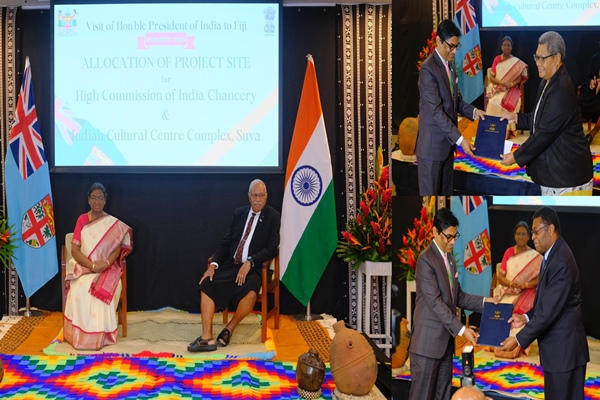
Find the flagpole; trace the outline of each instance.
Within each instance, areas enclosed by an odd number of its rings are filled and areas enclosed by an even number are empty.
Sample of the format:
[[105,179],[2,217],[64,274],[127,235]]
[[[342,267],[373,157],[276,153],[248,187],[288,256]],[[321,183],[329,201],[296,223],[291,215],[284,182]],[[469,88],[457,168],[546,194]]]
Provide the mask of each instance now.
[[298,321],[307,321],[320,320],[324,318],[317,314],[311,314],[310,307],[310,300],[307,304],[306,313],[305,315],[299,314],[294,317]]
[[38,316],[42,316],[43,312],[39,310],[33,310],[33,312],[30,308],[30,299],[28,296],[26,299],[26,309],[23,311],[19,311],[19,315],[26,317]]
[[[42,316],[43,312],[39,310],[33,310],[33,312],[30,308],[30,298],[26,296],[26,305],[25,310],[22,310],[18,311],[18,315],[26,317],[37,316]],[[11,261],[11,267],[14,271],[15,269],[14,265]],[[18,278],[18,274],[16,274],[17,280]],[[17,281],[17,285],[18,287],[18,283]]]

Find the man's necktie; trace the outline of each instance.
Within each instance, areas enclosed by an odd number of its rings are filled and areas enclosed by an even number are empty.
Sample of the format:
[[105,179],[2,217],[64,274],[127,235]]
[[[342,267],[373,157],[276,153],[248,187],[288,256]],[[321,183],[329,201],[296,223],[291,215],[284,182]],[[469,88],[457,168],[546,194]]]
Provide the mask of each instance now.
[[255,217],[256,213],[252,213],[251,217],[248,223],[247,224],[244,234],[239,244],[234,257],[234,262],[237,264],[241,264],[242,262],[243,249],[247,240],[253,225],[253,221]]
[[450,66],[449,61],[446,65],[446,69],[448,77],[451,93],[454,99],[454,91],[455,93],[454,83],[452,79],[452,75]]
[[541,266],[540,275],[544,272],[545,267],[546,263],[546,259],[544,258],[543,258]]
[[444,253],[442,256],[442,257],[444,261],[448,276],[451,290],[453,294],[454,286],[453,277],[451,271],[451,270],[447,256],[448,255]]

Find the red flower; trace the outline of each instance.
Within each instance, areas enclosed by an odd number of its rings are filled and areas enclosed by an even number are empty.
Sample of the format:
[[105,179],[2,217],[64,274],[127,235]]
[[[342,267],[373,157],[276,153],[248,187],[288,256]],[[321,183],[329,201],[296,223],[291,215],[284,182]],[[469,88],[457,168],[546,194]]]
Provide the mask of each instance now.
[[366,192],[366,197],[368,201],[372,201],[376,199],[376,194],[374,190],[372,189],[368,189]]
[[346,231],[345,230],[342,234],[345,240],[352,244],[356,245],[360,245],[360,243],[350,232]]
[[424,207],[421,208],[420,216],[422,221],[427,221],[428,219],[428,213],[426,208]]
[[365,202],[363,201],[361,201],[360,204],[360,208],[362,213],[365,215],[369,214],[369,208]]
[[10,231],[6,230],[0,237],[0,241],[5,242],[3,243],[8,243],[8,242],[10,238]]
[[381,231],[380,227],[378,223],[374,221],[371,221],[371,227],[376,236],[381,236]]
[[381,186],[385,186],[388,184],[389,180],[389,166],[387,166],[382,169],[381,174],[379,181],[379,183]]

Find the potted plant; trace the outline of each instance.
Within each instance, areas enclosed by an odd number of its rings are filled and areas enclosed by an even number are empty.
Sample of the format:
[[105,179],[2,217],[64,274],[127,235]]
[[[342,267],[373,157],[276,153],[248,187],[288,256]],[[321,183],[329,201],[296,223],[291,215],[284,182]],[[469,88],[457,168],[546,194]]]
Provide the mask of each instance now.
[[416,261],[419,255],[429,244],[433,238],[433,223],[435,203],[435,197],[431,196],[428,200],[425,200],[425,205],[421,208],[419,218],[415,217],[413,222],[414,228],[408,229],[406,234],[402,238],[402,247],[400,247],[397,254],[399,262],[400,272],[398,276],[401,280],[406,278],[407,282],[414,281],[415,275]]
[[346,228],[341,234],[342,238],[339,242],[336,250],[338,257],[351,264],[353,269],[357,269],[361,263],[370,262],[391,262],[392,256],[391,234],[392,230],[391,210],[392,206],[392,190],[390,186],[389,165],[384,166],[382,150],[380,147],[377,152],[377,161],[375,167],[375,179],[372,187],[366,189],[362,195],[356,215],[347,222]]
[[417,62],[417,70],[420,71],[422,65],[427,58],[433,53],[436,46],[436,31],[434,30],[431,34],[431,38],[427,40],[427,45],[423,47],[419,54],[419,59]]

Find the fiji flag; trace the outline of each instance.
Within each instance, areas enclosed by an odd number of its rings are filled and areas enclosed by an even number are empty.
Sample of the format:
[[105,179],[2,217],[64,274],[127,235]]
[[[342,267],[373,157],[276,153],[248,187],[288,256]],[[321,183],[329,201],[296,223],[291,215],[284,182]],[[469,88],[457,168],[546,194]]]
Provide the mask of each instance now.
[[8,215],[8,221],[17,237],[14,264],[22,284],[25,295],[29,298],[58,272],[54,217],[48,165],[38,124],[31,79],[31,67],[27,58],[13,126],[10,133],[5,162],[5,179]]
[[[490,237],[487,201],[484,197],[478,196],[474,199],[469,196],[452,196],[452,211],[458,219],[460,236],[455,244],[453,252],[455,257],[461,288],[464,292],[489,297],[492,278]],[[470,311],[464,311],[468,316]],[[464,210],[469,210],[468,215]]]
[[461,46],[457,51],[455,57],[456,68],[459,81],[459,88],[464,101],[471,103],[479,97],[484,91],[483,77],[484,75],[483,70],[479,31],[475,11],[471,0],[457,0],[454,22],[461,31],[462,35],[460,39]]

